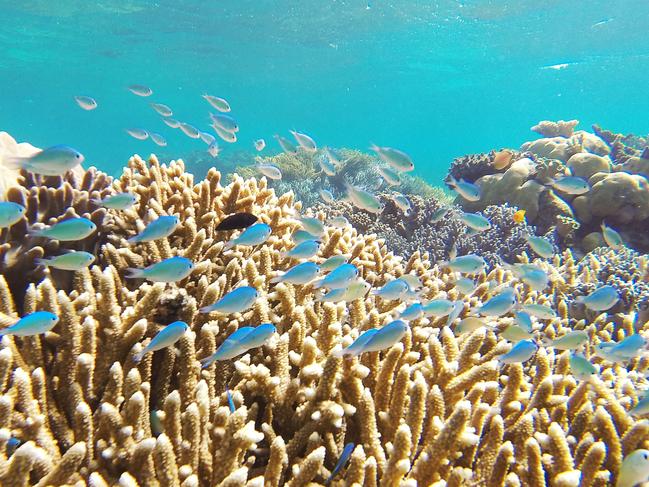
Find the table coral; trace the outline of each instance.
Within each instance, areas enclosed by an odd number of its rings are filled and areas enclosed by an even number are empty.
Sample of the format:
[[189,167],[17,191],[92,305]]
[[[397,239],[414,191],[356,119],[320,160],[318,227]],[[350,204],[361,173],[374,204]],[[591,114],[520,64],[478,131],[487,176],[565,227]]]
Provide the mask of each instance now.
[[[347,304],[316,303],[310,286],[269,285],[269,277],[290,265],[280,254],[291,246],[290,234],[299,226],[293,215],[300,207],[289,193],[277,197],[264,180],[238,178],[222,187],[218,171],[210,169],[205,180],[195,182],[180,161],[167,166],[133,157],[114,188],[136,191],[140,204],[126,212],[107,211],[98,238],[98,263],[76,274],[69,289],[59,289],[51,275],[28,286],[23,299],[15,294],[11,275],[0,277],[0,315],[6,323],[36,309],[55,311],[61,318],[54,330],[42,337],[2,338],[0,352],[0,482],[7,486],[46,485],[212,486],[319,485],[327,478],[346,442],[356,443],[348,468],[333,481],[334,485],[542,485],[612,484],[625,454],[648,445],[649,422],[632,418],[627,411],[637,401],[649,361],[640,357],[625,367],[594,359],[601,372],[588,382],[579,382],[570,374],[567,354],[542,347],[530,363],[501,366],[495,358],[510,347],[490,327],[456,337],[442,319],[413,321],[403,341],[386,350],[347,360],[332,355],[333,348],[388,320],[397,306],[370,295]],[[553,305],[559,317],[538,327],[551,338],[575,327],[589,332],[588,354],[599,341],[624,338],[637,326],[631,313],[572,321],[564,295],[580,277],[577,263],[568,251],[544,266],[552,273],[552,287],[543,293],[532,291],[498,265],[479,276],[477,291],[465,298],[463,315],[490,296],[490,283],[515,286],[522,301]],[[455,277],[416,252],[406,261],[394,255],[381,239],[352,230],[327,229],[318,261],[338,252],[350,255],[366,280],[376,287],[405,272],[419,276],[426,287],[425,299],[443,295],[456,300]],[[237,359],[201,370],[198,359],[209,356],[228,334],[243,324],[273,322],[279,333],[270,343]],[[252,211],[273,228],[272,237],[261,248],[222,250],[229,235],[214,231],[219,220],[233,211]],[[140,284],[123,280],[125,268],[179,254],[196,261],[196,272],[178,284]],[[243,281],[256,287],[261,295],[252,310],[217,319],[196,312]],[[171,237],[155,242],[127,247],[124,240],[137,231],[142,219],[164,214],[180,215],[182,226]],[[171,319],[184,319],[192,328],[174,348],[148,355],[137,365],[134,360],[144,338],[151,337]],[[5,446],[13,435],[23,443],[8,457]],[[226,384],[233,393],[234,413],[228,407]],[[512,319],[495,319],[496,331]],[[39,203],[28,199],[30,211]]]

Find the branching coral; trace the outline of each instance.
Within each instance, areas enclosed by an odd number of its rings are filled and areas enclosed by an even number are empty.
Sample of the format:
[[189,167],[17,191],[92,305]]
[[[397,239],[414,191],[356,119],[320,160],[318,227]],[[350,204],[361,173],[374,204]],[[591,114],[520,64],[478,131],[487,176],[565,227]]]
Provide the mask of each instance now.
[[[289,265],[280,253],[291,246],[290,235],[298,225],[293,215],[300,207],[289,193],[278,197],[262,181],[237,179],[222,187],[218,171],[210,170],[205,180],[195,183],[180,162],[162,166],[154,159],[147,163],[135,157],[114,187],[137,192],[140,204],[125,212],[108,211],[103,223],[97,264],[76,274],[70,290],[58,290],[51,276],[28,286],[23,300],[12,292],[11,276],[0,278],[0,312],[5,322],[37,309],[54,311],[62,318],[52,332],[40,337],[2,337],[0,354],[0,483],[9,486],[20,485],[261,486],[323,484],[347,441],[356,444],[347,469],[334,480],[334,485],[508,485],[577,485],[602,485],[613,482],[623,456],[636,448],[649,446],[646,421],[635,420],[626,412],[637,399],[637,390],[645,384],[646,359],[635,359],[627,368],[598,361],[601,376],[579,384],[570,373],[566,354],[542,348],[528,364],[500,365],[495,358],[509,347],[489,328],[456,337],[441,319],[414,321],[403,340],[384,352],[364,353],[360,358],[344,359],[332,355],[332,348],[390,319],[397,306],[371,294],[346,305],[316,302],[310,286],[271,285],[268,278]],[[407,261],[393,255],[380,239],[351,230],[327,228],[318,262],[337,252],[350,255],[364,279],[376,287],[405,272],[419,276],[426,288],[424,299],[442,295],[458,299],[454,276],[415,251]],[[522,302],[543,302],[557,308],[560,317],[540,327],[550,336],[564,333],[568,326],[589,330],[589,353],[600,340],[619,339],[633,330],[630,315],[612,323],[604,314],[591,321],[570,322],[562,293],[575,284],[579,269],[569,253],[554,260],[552,288],[543,293],[532,292],[499,266],[480,276],[478,289],[466,298],[462,316],[489,296],[490,283],[515,286]],[[211,355],[227,335],[242,325],[273,322],[279,333],[270,343],[232,362],[220,362],[202,371],[198,359]],[[233,211],[252,211],[273,228],[272,236],[262,247],[224,252],[224,241],[231,236],[213,230],[220,219]],[[155,261],[171,255],[183,255],[197,262],[194,274],[177,284],[153,284],[125,281],[125,268]],[[261,293],[252,310],[226,317],[214,317],[196,312],[245,280]],[[183,226],[168,239],[127,247],[124,239],[136,232],[143,219],[162,214],[179,214]],[[141,343],[173,319],[183,319],[192,327],[176,348],[149,354],[138,365],[133,361]],[[11,456],[5,456],[5,444],[12,435],[23,442]],[[232,392],[234,413],[228,407],[226,384]],[[32,212],[42,200],[28,200]]]
[[[346,149],[337,150],[341,163],[336,169],[336,173],[330,177],[321,170],[320,161],[328,156],[322,151],[313,154],[301,150],[295,155],[281,153],[274,156],[263,158],[257,158],[258,162],[277,166],[282,171],[282,180],[273,183],[274,189],[279,193],[291,191],[295,194],[297,200],[302,202],[307,207],[311,207],[321,200],[319,189],[326,189],[330,191],[337,197],[346,194],[345,181],[369,190],[385,189],[389,186],[382,178],[377,168],[386,165],[377,158],[356,150]],[[406,174],[401,174],[401,184],[394,189],[404,194],[421,196],[426,198],[433,197],[441,199],[449,199],[448,192],[441,188],[429,185],[426,181],[419,177]],[[236,173],[245,178],[259,176],[258,170],[253,166],[243,166],[237,168]]]
[[332,205],[320,205],[315,208],[331,216],[344,215],[356,229],[365,234],[375,234],[390,244],[389,248],[398,255],[407,258],[416,251],[425,252],[434,260],[446,260],[451,249],[454,245],[459,255],[478,253],[491,263],[513,262],[519,254],[527,249],[525,236],[534,233],[532,228],[524,224],[516,224],[513,219],[516,209],[507,205],[487,207],[483,213],[491,222],[492,227],[486,231],[473,235],[467,232],[468,228],[460,219],[461,210],[453,205],[443,219],[436,223],[431,222],[431,215],[447,203],[432,199],[425,200],[415,196],[410,198],[412,209],[409,215],[405,215],[389,198],[384,196],[385,209],[377,216],[357,209],[348,203],[343,202]]

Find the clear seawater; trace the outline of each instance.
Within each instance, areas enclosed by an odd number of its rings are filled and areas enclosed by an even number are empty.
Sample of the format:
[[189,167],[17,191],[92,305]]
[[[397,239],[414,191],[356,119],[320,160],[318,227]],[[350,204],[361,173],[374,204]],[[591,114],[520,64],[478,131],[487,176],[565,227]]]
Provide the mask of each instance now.
[[[199,95],[207,93],[227,98],[241,127],[237,145],[222,144],[226,151],[251,150],[253,140],[263,136],[269,144],[266,155],[280,150],[271,135],[294,128],[309,134],[321,145],[367,149],[370,142],[402,149],[415,159],[416,173],[438,184],[454,156],[519,144],[534,137],[528,128],[542,119],[579,119],[584,129],[594,122],[618,132],[646,133],[649,108],[647,81],[649,67],[648,0],[393,0],[319,0],[125,1],[61,0],[0,0],[0,129],[40,147],[63,143],[79,148],[89,163],[115,175],[132,153],[162,152],[179,157],[206,145],[166,126],[148,104],[153,100],[173,107],[174,117],[207,131],[209,106]],[[170,145],[162,151],[150,141],[135,141],[123,129],[133,126],[163,133]],[[71,98],[79,93],[97,98],[99,109],[83,112]],[[149,85],[155,92],[151,98],[139,98],[125,88],[134,83]],[[559,70],[542,68],[565,63],[570,66]]]

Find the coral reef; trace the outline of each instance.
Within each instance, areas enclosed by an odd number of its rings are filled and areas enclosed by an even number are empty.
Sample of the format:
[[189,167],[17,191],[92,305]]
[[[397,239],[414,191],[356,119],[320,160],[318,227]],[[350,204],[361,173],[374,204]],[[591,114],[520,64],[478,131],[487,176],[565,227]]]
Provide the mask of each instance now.
[[[345,181],[370,190],[384,190],[389,187],[384,181],[376,168],[386,165],[377,158],[356,150],[346,149],[341,149],[336,151],[340,158],[341,162],[334,176],[327,176],[320,168],[320,159],[327,157],[323,150],[313,154],[299,149],[295,155],[282,152],[274,156],[258,158],[256,162],[275,165],[282,171],[282,179],[271,184],[278,194],[291,191],[295,194],[297,200],[301,201],[305,207],[311,207],[321,201],[319,194],[319,189],[328,189],[337,197],[346,194]],[[421,178],[407,174],[401,174],[401,184],[392,188],[406,195],[417,195],[427,198],[450,199],[449,193],[443,188],[431,186]],[[254,166],[239,166],[235,172],[245,178],[250,177],[259,177],[259,173]]]
[[[643,252],[649,251],[649,241],[647,237],[649,210],[649,186],[646,179],[649,175],[649,153],[646,149],[646,140],[640,137],[615,134],[594,126],[595,134],[583,131],[574,131],[577,121],[543,122],[532,128],[546,137],[522,145],[521,152],[510,151],[515,154],[514,161],[504,172],[493,167],[493,153],[474,156],[460,163],[455,160],[448,177],[464,178],[479,185],[482,191],[481,200],[473,203],[457,197],[456,202],[469,211],[480,211],[488,206],[507,203],[525,210],[529,222],[540,234],[556,231],[557,241],[562,247],[587,252],[603,243],[600,226],[603,222],[614,227],[631,247]],[[570,195],[553,188],[550,184],[556,177],[571,175],[588,180],[590,189],[585,195]]]
[[[329,475],[345,443],[356,443],[348,468],[335,478],[332,485],[474,485],[478,486],[553,485],[611,486],[625,454],[649,444],[649,421],[635,419],[628,413],[646,384],[647,359],[638,357],[623,367],[592,356],[598,342],[620,339],[648,325],[634,321],[634,313],[602,314],[588,320],[571,318],[566,294],[603,278],[586,266],[580,267],[569,251],[542,265],[552,272],[551,288],[542,293],[532,291],[499,265],[478,276],[478,288],[461,299],[454,284],[456,276],[436,266],[428,253],[415,252],[406,260],[394,255],[383,240],[348,227],[344,230],[327,227],[317,262],[337,253],[348,254],[363,278],[375,287],[407,272],[419,277],[425,287],[423,298],[444,297],[464,300],[462,317],[489,297],[493,286],[514,285],[522,302],[546,303],[558,311],[557,319],[536,324],[538,332],[552,338],[572,329],[586,329],[590,338],[586,351],[600,371],[588,381],[577,381],[570,372],[567,352],[542,347],[527,364],[502,365],[496,358],[510,347],[497,333],[511,318],[494,319],[491,327],[456,336],[440,318],[414,320],[403,340],[385,351],[343,360],[331,353],[334,348],[389,320],[399,305],[371,294],[347,304],[317,303],[311,286],[270,285],[270,277],[291,265],[280,253],[293,245],[289,236],[299,225],[293,215],[302,208],[290,193],[277,196],[264,180],[233,178],[233,183],[222,187],[220,173],[213,169],[197,183],[180,162],[162,165],[154,158],[146,162],[135,156],[112,188],[137,192],[140,201],[134,209],[101,213],[102,230],[93,241],[99,260],[60,288],[52,273],[28,285],[21,298],[12,274],[0,275],[0,318],[5,325],[34,310],[49,310],[61,316],[54,330],[42,336],[19,338],[4,335],[0,344],[0,479],[3,486],[50,485],[206,486],[321,485]],[[201,371],[198,359],[210,356],[227,335],[242,325],[272,322],[279,332],[270,343],[231,362],[220,362]],[[273,234],[264,246],[223,251],[230,234],[213,230],[221,218],[235,211],[250,211],[272,226]],[[175,285],[124,280],[125,268],[149,263],[180,254],[197,262],[193,274]],[[106,185],[72,184],[67,177],[58,183],[71,188],[24,199],[29,215],[74,202],[83,213],[86,193],[101,192]],[[244,281],[261,292],[252,310],[219,318],[196,312]],[[146,355],[140,364],[133,360],[143,341],[176,318],[188,322],[191,328],[176,347]],[[141,221],[162,214],[180,215],[182,227],[168,238],[129,247],[124,240],[141,229]],[[39,181],[26,178],[10,195],[39,194]],[[495,208],[491,221],[509,217],[511,209]],[[22,442],[10,456],[4,448],[12,437]],[[226,385],[233,394],[234,412],[228,408]],[[103,177],[92,171],[94,182]]]
[[377,216],[358,209],[346,202],[340,202],[330,205],[318,205],[313,209],[323,212],[328,218],[341,215],[348,219],[354,228],[365,234],[374,234],[388,242],[391,251],[406,259],[416,251],[427,252],[433,261],[447,260],[453,245],[459,255],[479,253],[491,264],[501,264],[507,262],[515,262],[518,255],[528,249],[525,236],[534,233],[533,229],[525,224],[516,224],[513,219],[515,209],[507,205],[489,206],[481,213],[491,221],[491,228],[472,236],[467,230],[467,225],[460,220],[461,210],[455,206],[451,207],[445,217],[435,224],[430,220],[433,213],[447,204],[433,198],[425,199],[415,196],[410,197],[412,208],[409,215],[405,215],[387,195],[381,195],[384,206],[383,212]]

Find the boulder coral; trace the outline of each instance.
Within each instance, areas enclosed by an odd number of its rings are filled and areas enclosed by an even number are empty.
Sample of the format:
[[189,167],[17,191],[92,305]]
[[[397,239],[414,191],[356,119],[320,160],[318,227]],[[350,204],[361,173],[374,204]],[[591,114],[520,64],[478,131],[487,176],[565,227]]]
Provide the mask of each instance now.
[[[644,236],[649,228],[649,186],[646,181],[649,176],[649,150],[637,148],[647,143],[643,138],[614,134],[595,126],[595,133],[574,130],[578,121],[542,122],[531,128],[545,137],[525,143],[520,148],[519,156],[505,172],[496,171],[488,161],[475,156],[470,165],[455,164],[449,173],[456,178],[479,174],[477,179],[467,178],[481,187],[482,197],[478,202],[470,202],[458,197],[455,201],[469,211],[479,211],[490,205],[507,203],[525,210],[529,222],[542,234],[555,230],[562,248],[570,247],[586,252],[603,242],[600,226],[603,222],[616,228],[630,246],[642,251],[649,251],[649,240]],[[566,174],[585,179],[591,188],[586,194],[576,196],[564,193],[550,186],[553,180]]]
[[[107,210],[95,243],[98,261],[60,286],[49,270],[42,280],[29,283],[21,297],[11,274],[0,276],[0,320],[4,326],[33,310],[49,310],[61,316],[56,328],[43,336],[19,338],[4,335],[0,343],[0,482],[4,486],[50,485],[195,486],[274,486],[323,485],[346,442],[355,444],[348,467],[335,478],[332,485],[474,485],[478,486],[555,485],[601,486],[614,484],[624,454],[649,445],[649,421],[628,414],[646,384],[647,359],[635,358],[625,367],[592,357],[595,344],[648,330],[629,313],[600,314],[592,319],[572,320],[564,295],[580,283],[594,279],[567,252],[542,265],[552,274],[551,287],[543,292],[532,291],[498,265],[479,275],[475,292],[461,298],[454,286],[455,275],[438,267],[425,253],[414,252],[407,261],[394,255],[382,240],[353,230],[327,228],[317,262],[337,253],[349,255],[364,279],[375,287],[405,273],[417,275],[425,287],[423,298],[445,297],[463,300],[462,318],[491,295],[494,286],[514,285],[522,301],[552,305],[559,316],[534,326],[550,339],[574,328],[588,331],[587,352],[600,371],[589,380],[579,381],[570,373],[568,354],[542,347],[527,364],[502,365],[496,358],[511,347],[497,332],[512,321],[501,317],[474,332],[455,336],[443,318],[415,320],[403,340],[387,350],[344,359],[331,354],[363,331],[386,322],[398,310],[399,302],[386,302],[371,294],[346,304],[316,302],[311,286],[270,285],[270,277],[289,266],[281,253],[292,246],[290,235],[299,225],[294,216],[302,209],[291,194],[276,195],[265,180],[235,178],[224,187],[219,172],[211,169],[204,180],[195,181],[180,161],[162,166],[154,156],[147,162],[135,156],[112,186],[115,191],[128,189],[140,196],[138,206],[123,212]],[[218,362],[202,371],[198,360],[211,355],[228,334],[244,324],[274,323],[278,333],[268,344],[230,362]],[[268,242],[258,248],[223,249],[230,234],[214,230],[221,218],[236,211],[251,211],[274,230]],[[177,284],[143,283],[124,280],[125,269],[174,255],[182,255],[196,262],[196,272]],[[196,311],[243,282],[256,287],[261,295],[251,310],[225,317],[207,316]],[[124,240],[137,231],[141,221],[162,214],[180,215],[182,225],[171,237],[129,247]],[[134,361],[142,343],[175,318],[188,322],[191,329],[176,346]],[[31,214],[52,203],[66,207],[71,190],[56,192],[47,198],[28,197],[39,183],[23,174],[23,184],[9,191],[10,198],[24,202]],[[14,438],[21,443],[10,455],[6,444]],[[229,409],[226,385],[232,393],[234,412]],[[84,186],[92,197],[104,190]]]

